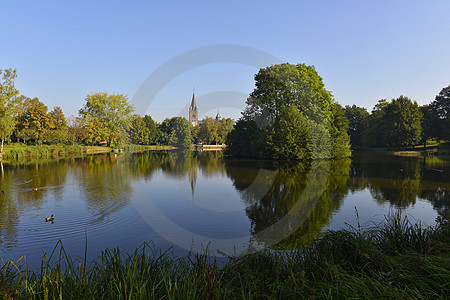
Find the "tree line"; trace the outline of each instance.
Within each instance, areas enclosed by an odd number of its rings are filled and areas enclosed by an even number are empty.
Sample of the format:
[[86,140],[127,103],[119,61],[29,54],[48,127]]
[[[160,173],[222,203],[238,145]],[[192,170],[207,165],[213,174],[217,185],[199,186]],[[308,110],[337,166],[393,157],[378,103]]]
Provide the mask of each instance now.
[[430,104],[419,106],[416,101],[412,101],[410,98],[403,96],[388,101],[385,99],[379,100],[370,114],[365,108],[354,105],[344,107],[345,114],[349,121],[349,127],[348,132],[351,138],[351,143],[354,148],[367,147],[394,147],[415,146],[421,144],[426,145],[427,141],[433,139],[437,141],[446,140],[450,140],[450,121],[449,117],[450,105],[450,85],[441,90],[441,91]]
[[18,74],[15,69],[0,70],[0,137],[2,141],[1,152],[5,141],[29,144],[74,144],[97,145],[104,142],[108,145],[122,146],[128,143],[143,145],[169,145],[178,147],[187,148],[193,143],[219,144],[225,143],[228,133],[232,130],[234,122],[231,118],[224,118],[217,120],[207,117],[196,127],[192,126],[185,118],[179,117],[166,118],[162,123],[155,122],[148,114],[143,117],[138,114],[134,114],[134,109],[126,95],[117,93],[95,92],[86,96],[86,101],[76,117],[66,118],[61,108],[57,106],[50,111],[46,105],[37,98],[30,98],[20,94],[13,83]]
[[126,95],[97,92],[87,95],[86,101],[76,117],[65,118],[61,108],[57,106],[51,111],[37,98],[30,98],[19,94],[14,85],[14,79],[18,76],[15,69],[0,70],[0,137],[2,141],[2,152],[4,141],[11,141],[38,144],[46,143],[94,145],[105,142],[109,146],[130,143],[144,145],[170,145],[187,149],[192,143],[221,144],[226,142],[228,154],[234,156],[277,159],[314,159],[351,156],[351,148],[372,147],[400,147],[426,144],[427,140],[450,140],[450,122],[448,116],[450,108],[450,85],[442,90],[430,104],[421,106],[407,97],[401,96],[390,101],[383,99],[378,102],[370,114],[366,109],[355,105],[343,107],[335,101],[332,92],[326,89],[322,79],[312,65],[284,63],[260,69],[255,76],[255,88],[246,101],[247,105],[236,125],[231,118],[218,120],[207,117],[195,128],[183,117],[168,118],[161,123],[156,122],[149,116],[136,114]]
[[390,101],[383,99],[378,102],[370,114],[366,109],[355,105],[343,107],[335,101],[331,92],[325,89],[322,79],[313,67],[302,64],[293,65],[286,63],[262,68],[255,76],[255,88],[247,100],[247,106],[230,135],[227,149],[228,153],[234,156],[276,159],[310,159],[344,157],[350,156],[351,150],[364,147],[391,147],[398,148],[408,146],[425,145],[431,139],[438,140],[450,140],[450,122],[448,115],[450,108],[450,85],[442,90],[430,104],[421,106],[407,97],[401,96]]

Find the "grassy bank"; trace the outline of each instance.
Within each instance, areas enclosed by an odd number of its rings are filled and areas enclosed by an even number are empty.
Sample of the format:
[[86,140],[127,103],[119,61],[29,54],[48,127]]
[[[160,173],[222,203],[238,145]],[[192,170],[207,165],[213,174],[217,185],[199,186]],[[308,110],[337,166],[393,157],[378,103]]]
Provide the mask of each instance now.
[[67,145],[43,145],[39,146],[19,145],[9,145],[4,148],[4,152],[2,154],[2,159],[14,159],[26,157],[39,158],[43,158],[63,156],[71,154],[96,153],[105,152],[110,152],[111,148],[107,147],[85,146],[77,145],[73,146]]
[[4,147],[4,152],[0,154],[0,158],[7,160],[26,158],[39,158],[62,157],[69,155],[78,154],[109,153],[107,152],[136,152],[152,150],[170,150],[175,148],[170,146],[148,145],[126,145],[120,148],[116,147],[96,146],[87,146],[77,145],[73,146],[65,145],[43,145],[39,146],[21,145],[9,145]]
[[[202,254],[189,255],[180,259],[145,244],[132,253],[126,254],[117,249],[105,250],[99,258],[87,265],[82,261],[69,259],[60,243],[55,248],[54,253],[44,256],[41,267],[31,271],[22,261],[2,263],[0,270],[0,294],[3,299],[18,298],[53,299],[57,298],[96,299],[192,299],[253,298],[263,299],[276,298],[366,298],[445,299],[449,293],[450,263],[449,240],[449,217],[439,218],[436,227],[425,228],[411,224],[407,218],[395,215],[386,218],[385,223],[367,230],[355,229],[324,232],[313,244],[294,251],[267,251],[253,252],[249,249],[248,254],[230,258],[225,262],[221,262],[210,256],[207,250]],[[48,263],[51,256],[59,252],[59,260],[54,266]]]
[[450,142],[442,142],[440,143],[433,143],[426,146],[428,147],[423,147],[423,145],[419,145],[414,147],[410,146],[411,147],[397,148],[374,148],[364,147],[353,149],[354,153],[363,152],[374,153],[391,155],[402,156],[426,156],[437,155],[444,154],[442,155],[450,154]]
[[8,145],[4,147],[4,152],[0,154],[0,157],[4,159],[14,159],[27,157],[36,158],[45,158],[63,156],[71,154],[89,154],[96,153],[119,152],[136,152],[152,150],[168,150],[177,149],[171,146],[159,145],[135,145],[129,144],[122,147],[90,146],[74,145],[76,146],[64,145],[43,145],[39,146],[21,145]]

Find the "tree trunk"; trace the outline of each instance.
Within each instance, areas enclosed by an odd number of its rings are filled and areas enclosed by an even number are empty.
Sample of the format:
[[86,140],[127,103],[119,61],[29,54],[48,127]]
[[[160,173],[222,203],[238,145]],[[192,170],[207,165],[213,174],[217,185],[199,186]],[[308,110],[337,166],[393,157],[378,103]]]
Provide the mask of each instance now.
[[4,139],[2,139],[0,153],[3,153],[3,151]]

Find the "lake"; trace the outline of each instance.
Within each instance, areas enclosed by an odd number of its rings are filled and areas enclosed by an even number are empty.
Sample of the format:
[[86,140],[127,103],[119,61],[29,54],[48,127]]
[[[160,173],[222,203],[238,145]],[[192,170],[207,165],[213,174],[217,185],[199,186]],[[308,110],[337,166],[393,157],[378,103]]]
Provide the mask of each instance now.
[[[131,252],[144,242],[152,242],[155,246],[164,250],[171,248],[175,255],[182,255],[191,250],[196,251],[208,246],[212,253],[238,254],[250,245],[275,249],[293,249],[299,242],[309,244],[324,230],[363,226],[368,227],[383,220],[385,215],[400,210],[413,221],[434,226],[437,215],[450,207],[450,157],[403,157],[378,154],[355,154],[352,159],[306,162],[259,161],[223,158],[223,152],[194,152],[152,151],[139,153],[101,154],[55,160],[2,162],[1,167],[0,192],[0,259],[17,261],[24,254],[31,265],[38,265],[44,252],[52,251],[59,239],[71,257],[83,257],[86,249],[88,261],[97,258],[105,248],[118,248]],[[53,213],[55,222],[44,222]]]

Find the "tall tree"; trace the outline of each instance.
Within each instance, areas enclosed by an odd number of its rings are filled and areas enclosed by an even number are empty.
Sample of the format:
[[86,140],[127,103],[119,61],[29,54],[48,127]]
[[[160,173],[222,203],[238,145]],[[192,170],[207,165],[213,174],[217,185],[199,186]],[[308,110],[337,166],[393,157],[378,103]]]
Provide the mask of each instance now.
[[146,114],[143,118],[143,120],[148,130],[148,143],[150,144],[154,144],[158,143],[159,139],[161,134],[156,122],[149,116],[147,115]]
[[423,115],[417,103],[404,96],[401,96],[388,102],[384,99],[380,100],[375,106],[369,119],[369,126],[364,135],[364,142],[366,146],[385,147],[396,147],[416,145],[422,141],[422,121]]
[[50,116],[47,111],[47,107],[37,98],[20,97],[23,101],[20,106],[22,113],[17,116],[17,131],[20,138],[21,136],[24,140],[29,139],[33,139],[36,143],[41,144],[46,137],[47,137],[48,131],[52,129],[53,127]]
[[305,113],[308,118],[314,118],[319,117],[321,110],[315,100],[315,95],[313,90],[305,79],[301,74],[296,65],[286,64],[275,65],[261,69],[255,76],[255,89],[250,95],[247,101],[247,107],[244,113],[253,118],[258,124],[263,126],[274,122],[281,112],[284,107],[294,104]]
[[219,123],[214,119],[210,117],[205,117],[199,126],[199,130],[198,135],[199,139],[202,141],[206,144],[216,143],[218,139],[218,135]]
[[49,136],[49,139],[54,143],[65,143],[69,142],[68,139],[68,128],[67,121],[62,110],[59,106],[55,106],[53,110],[49,112],[50,121],[52,125],[52,129],[48,132]]
[[149,130],[146,125],[145,121],[143,119],[140,115],[137,114],[132,116],[131,124],[130,125],[128,130],[128,134],[131,142],[134,144],[146,145],[149,144]]
[[[108,146],[111,146],[112,141],[124,140],[126,137],[126,132],[131,120],[131,115],[134,110],[133,106],[129,102],[127,97],[123,94],[113,94],[109,95],[105,92],[96,92],[86,96],[86,102],[79,111],[79,114],[89,129],[89,140],[98,140],[97,134],[106,138]],[[97,127],[100,126],[102,130],[98,133],[95,127]]]
[[328,128],[330,139],[330,153],[331,157],[348,157],[351,155],[350,144],[350,138],[348,134],[349,122],[341,105],[335,102],[331,102],[330,106],[332,115],[331,119],[331,123]]
[[[258,139],[250,143],[254,145],[248,149],[256,150],[250,156],[273,158],[281,156],[287,158],[297,158],[304,155],[297,155],[288,151],[282,151],[283,155],[277,153],[284,147],[275,143],[283,143],[283,134],[277,131],[288,130],[292,133],[297,132],[303,132],[306,128],[312,132],[310,142],[315,151],[304,151],[311,155],[310,159],[338,157],[344,157],[350,155],[350,149],[349,138],[347,133],[348,123],[341,106],[335,102],[331,92],[326,90],[322,80],[313,66],[309,66],[302,64],[294,65],[286,64],[275,65],[261,69],[255,76],[255,88],[247,100],[247,106],[243,114],[242,126],[249,120],[253,120],[258,126],[257,133],[253,138]],[[308,127],[295,129],[281,126],[283,117],[294,120],[300,120],[303,116],[308,122],[298,122],[298,124],[308,124]],[[239,145],[236,134],[231,135],[233,140],[229,146]],[[286,113],[287,108],[300,110],[301,114]],[[234,153],[236,149],[230,149],[230,153]],[[285,153],[293,156],[285,157]],[[240,130],[247,127],[243,126]]]
[[349,119],[349,124],[348,135],[350,136],[352,147],[361,147],[363,144],[363,133],[366,129],[368,125],[368,120],[370,115],[365,108],[359,107],[355,105],[349,106],[348,105],[344,107],[345,115]]
[[369,118],[368,126],[363,133],[363,145],[371,147],[381,147],[385,145],[384,141],[384,137],[383,135],[386,130],[384,120],[386,109],[389,103],[386,99],[380,99],[374,107]]
[[428,139],[433,138],[438,138],[440,133],[439,129],[441,125],[439,122],[439,118],[435,112],[430,106],[431,105],[425,105],[419,107],[423,116],[422,123],[422,129],[423,131],[422,140],[424,147],[426,147],[426,143]]
[[77,117],[72,116],[68,118],[68,142],[70,142],[73,146],[76,143],[80,144],[81,143],[87,138],[87,133],[86,129],[83,125],[83,124],[82,120],[78,117]]
[[438,129],[439,127],[438,137],[439,139],[450,140],[450,120],[449,116],[450,112],[450,85],[441,90],[439,94],[436,96],[434,101],[430,105],[431,108],[438,117]]
[[3,151],[4,141],[9,139],[14,130],[15,123],[14,114],[18,99],[18,90],[15,88],[14,81],[17,76],[16,69],[0,69],[1,80],[0,83],[0,132],[1,144],[0,153],[4,152]]
[[395,147],[416,145],[421,141],[422,135],[422,114],[417,103],[404,96],[400,96],[399,98],[393,99],[386,108],[386,114],[384,119],[387,129],[385,133],[384,132],[386,145]]
[[258,138],[259,128],[254,120],[247,116],[244,116],[238,119],[232,131],[228,135],[227,140],[227,144],[226,153],[232,156],[239,157],[255,157],[257,152],[261,148],[260,143],[261,142]]
[[184,118],[180,117],[175,117],[171,119],[173,119],[170,137],[169,140],[169,144],[173,146],[181,148],[188,149],[192,143],[190,130],[191,126],[190,122]]
[[277,133],[274,137],[274,141],[272,146],[273,150],[273,157],[276,159],[310,159],[312,156],[313,146],[311,133],[308,120],[304,115],[294,104],[283,109],[275,125],[275,130]]
[[67,121],[62,110],[59,106],[55,106],[53,110],[49,112],[50,119],[53,125],[54,129],[59,130],[63,130],[67,128]]
[[219,122],[220,124],[218,132],[218,135],[221,141],[219,142],[223,143],[227,143],[227,138],[229,133],[233,130],[234,124],[234,123],[233,119],[229,118],[222,118]]

